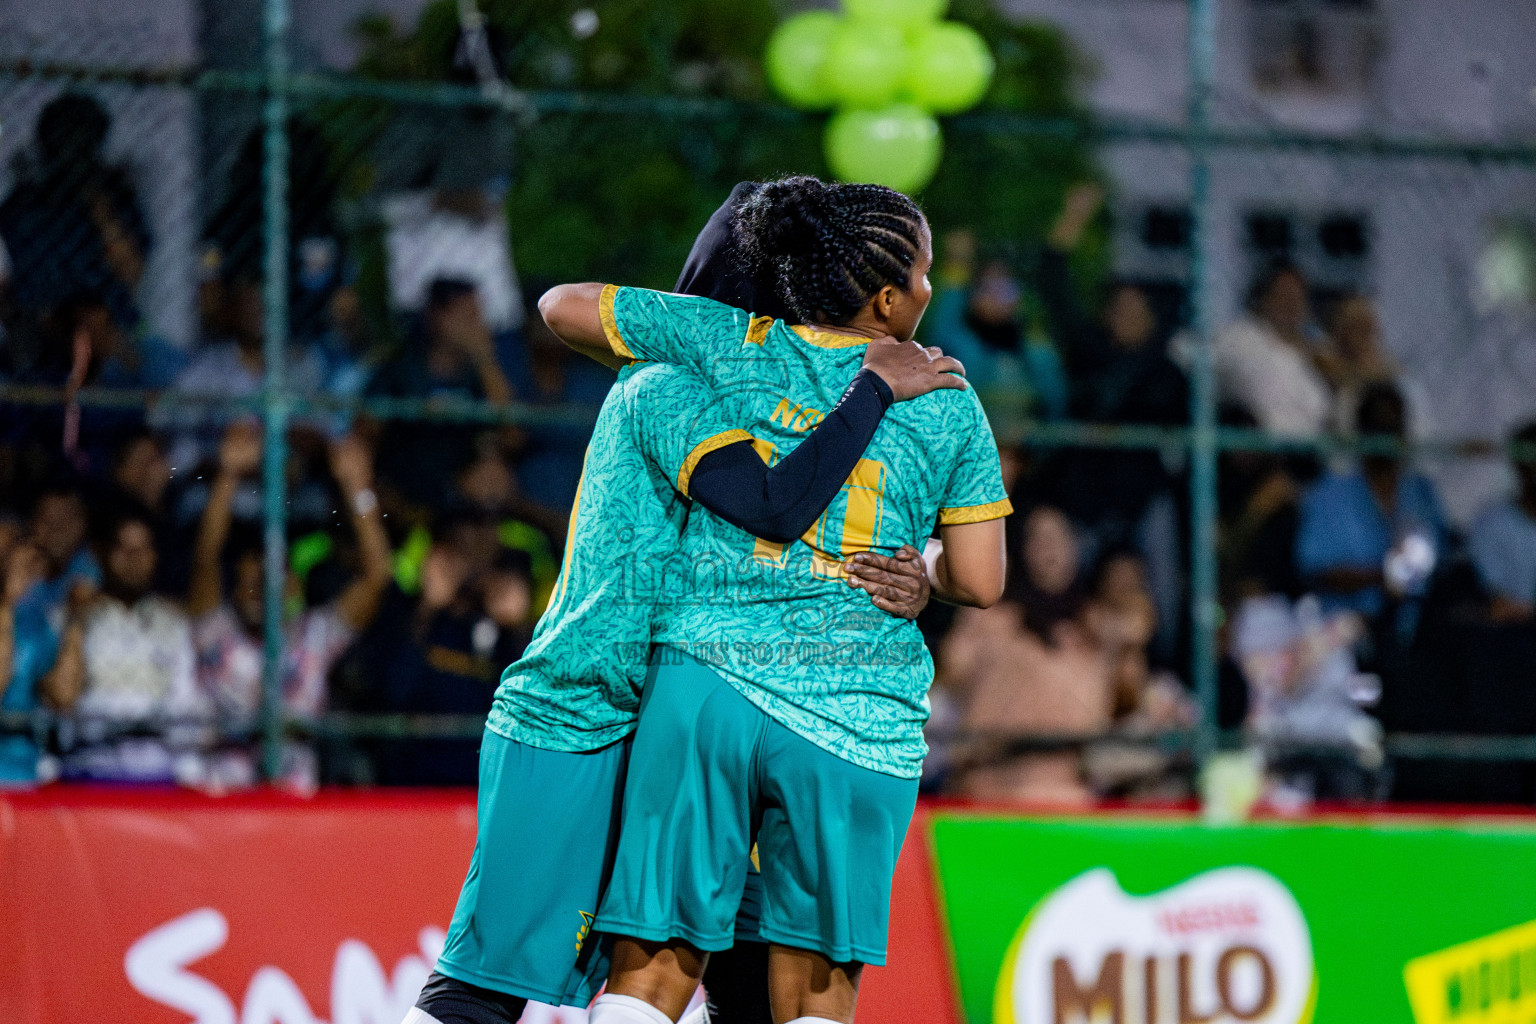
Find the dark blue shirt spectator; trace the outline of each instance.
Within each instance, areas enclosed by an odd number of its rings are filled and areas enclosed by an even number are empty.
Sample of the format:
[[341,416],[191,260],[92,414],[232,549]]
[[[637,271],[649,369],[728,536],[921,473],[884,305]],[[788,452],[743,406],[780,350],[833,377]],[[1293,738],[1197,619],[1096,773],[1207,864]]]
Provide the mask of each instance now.
[[[377,397],[429,400],[511,402],[514,393],[497,359],[494,337],[482,314],[474,285],[461,281],[441,279],[431,284],[421,329],[396,358],[382,368],[368,388]],[[380,454],[380,474],[409,502],[429,506],[439,504],[451,487],[453,474],[472,457],[474,435],[485,429],[484,424],[400,420],[390,423]]]
[[[1498,502],[1483,512],[1474,524],[1468,539],[1470,554],[1479,576],[1492,601],[1491,610],[1494,620],[1504,622],[1529,621],[1536,613],[1536,459],[1525,453],[1518,453],[1514,460],[1519,486],[1517,495]],[[1536,421],[1518,428],[1512,441],[1526,447],[1536,446]]]
[[70,295],[84,289],[103,297],[118,324],[129,328],[139,320],[134,294],[142,275],[151,240],[127,171],[104,163],[103,146],[112,122],[99,103],[85,95],[68,93],[47,104],[37,119],[35,157],[20,168],[17,185],[0,206],[0,231],[10,259],[12,296],[23,315],[41,323]]
[[[85,542],[87,534],[86,506],[79,492],[67,484],[50,484],[37,497],[24,539],[11,551],[6,562],[0,608],[0,710],[28,713],[39,708],[41,680],[54,666],[72,593],[78,588],[92,592],[101,582],[100,569]],[[30,783],[37,775],[39,750],[29,737],[12,735],[0,739],[0,784]]]
[[[1372,620],[1385,609],[1389,586],[1396,597],[1421,597],[1430,572],[1443,551],[1447,532],[1440,504],[1430,481],[1406,468],[1400,455],[1367,454],[1361,458],[1359,470],[1329,473],[1312,486],[1302,499],[1296,545],[1297,566],[1305,584],[1320,597],[1325,611],[1354,610]],[[1406,435],[1405,405],[1400,392],[1392,384],[1374,384],[1363,392],[1356,423],[1361,437],[1403,439]]]
[[[484,525],[468,520],[448,530],[448,542],[434,546],[423,565],[421,595],[413,600],[396,590],[367,642],[374,655],[381,702],[387,711],[415,714],[451,714],[481,716],[488,713],[503,670],[521,656],[532,635],[532,593],[528,557],[523,552],[487,546],[495,544],[494,524],[483,539]],[[381,782],[399,785],[474,785],[478,775],[478,737],[419,740],[401,746],[381,759]]]

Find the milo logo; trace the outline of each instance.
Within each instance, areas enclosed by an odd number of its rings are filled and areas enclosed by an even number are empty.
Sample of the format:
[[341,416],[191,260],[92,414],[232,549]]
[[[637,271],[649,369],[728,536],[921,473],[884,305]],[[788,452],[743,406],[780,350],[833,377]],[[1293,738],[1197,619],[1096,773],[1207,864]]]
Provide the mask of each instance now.
[[1095,869],[1073,879],[1046,897],[1024,921],[1005,959],[995,994],[994,1020],[999,1024],[1227,1024],[1232,1021],[1265,1024],[1309,1024],[1315,1003],[1316,984],[1310,936],[1302,911],[1289,890],[1269,873],[1245,866],[1208,871],[1162,892],[1139,897],[1125,893],[1110,869]]

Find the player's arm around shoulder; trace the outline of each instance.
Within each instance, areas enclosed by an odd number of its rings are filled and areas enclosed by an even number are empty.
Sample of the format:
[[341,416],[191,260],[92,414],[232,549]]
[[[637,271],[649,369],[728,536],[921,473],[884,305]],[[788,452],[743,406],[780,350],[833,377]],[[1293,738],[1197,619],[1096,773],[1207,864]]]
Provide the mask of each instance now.
[[539,311],[547,327],[568,347],[613,369],[620,368],[632,360],[615,350],[604,327],[602,309],[609,286],[594,282],[558,285],[543,294],[538,301]]
[[636,361],[656,361],[702,369],[720,355],[721,339],[745,334],[749,318],[746,313],[706,298],[660,292],[647,289],[590,282],[555,286],[539,298],[539,311],[547,327],[569,347],[614,369]]

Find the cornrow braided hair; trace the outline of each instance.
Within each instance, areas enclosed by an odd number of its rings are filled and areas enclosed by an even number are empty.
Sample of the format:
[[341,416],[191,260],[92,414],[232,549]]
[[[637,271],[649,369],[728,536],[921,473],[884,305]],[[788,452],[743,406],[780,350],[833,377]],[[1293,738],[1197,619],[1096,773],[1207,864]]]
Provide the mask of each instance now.
[[920,249],[923,215],[911,199],[897,191],[878,185],[826,183],[812,176],[794,176],[762,184],[738,207],[735,220],[736,243],[747,270],[760,281],[770,282],[788,309],[802,322],[846,323],[882,288],[890,284],[905,289]]

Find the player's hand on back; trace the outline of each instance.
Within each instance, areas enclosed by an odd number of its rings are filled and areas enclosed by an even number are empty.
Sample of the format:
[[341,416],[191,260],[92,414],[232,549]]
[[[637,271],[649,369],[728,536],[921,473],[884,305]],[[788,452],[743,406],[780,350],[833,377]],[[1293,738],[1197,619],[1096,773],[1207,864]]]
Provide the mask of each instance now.
[[844,563],[850,586],[865,590],[874,604],[882,610],[902,618],[915,619],[930,600],[930,584],[922,556],[913,546],[905,545],[896,551],[893,557],[870,552],[860,552]]
[[863,365],[881,377],[892,390],[896,402],[908,400],[941,388],[963,389],[968,386],[964,378],[964,368],[960,361],[944,355],[938,347],[924,347],[912,341],[904,342],[888,336],[872,340],[867,347]]

